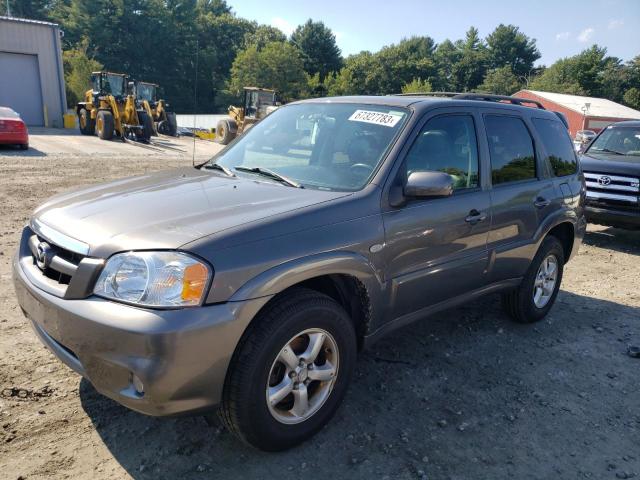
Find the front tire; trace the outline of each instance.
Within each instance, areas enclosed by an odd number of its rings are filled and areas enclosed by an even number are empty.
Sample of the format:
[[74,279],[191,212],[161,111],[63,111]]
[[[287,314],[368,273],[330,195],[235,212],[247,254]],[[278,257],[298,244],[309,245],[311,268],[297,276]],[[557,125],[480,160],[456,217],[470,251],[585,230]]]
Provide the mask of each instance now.
[[114,120],[113,115],[110,111],[102,110],[98,112],[96,120],[96,128],[99,138],[105,140],[110,140],[113,138],[114,130]]
[[216,126],[215,139],[219,144],[225,145],[229,144],[235,137],[235,133],[232,131],[231,124],[230,120],[220,120]]
[[544,239],[527,272],[521,284],[517,289],[503,294],[502,301],[504,309],[517,323],[532,323],[542,320],[553,306],[561,284],[565,259],[563,246],[556,237],[550,235]]
[[95,135],[95,120],[91,118],[90,112],[84,108],[81,108],[78,114],[78,119],[80,130],[83,135]]
[[265,451],[279,451],[295,446],[315,434],[331,419],[345,395],[355,367],[357,348],[354,326],[344,309],[328,296],[306,289],[296,289],[276,300],[259,314],[245,333],[235,352],[226,378],[220,417],[228,429],[246,443]]

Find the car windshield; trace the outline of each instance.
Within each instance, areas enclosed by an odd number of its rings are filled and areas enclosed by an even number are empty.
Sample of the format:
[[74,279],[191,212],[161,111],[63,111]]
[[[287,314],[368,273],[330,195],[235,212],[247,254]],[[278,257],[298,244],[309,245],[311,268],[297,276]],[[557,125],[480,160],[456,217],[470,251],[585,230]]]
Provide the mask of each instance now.
[[603,131],[600,136],[596,138],[588,150],[589,153],[597,153],[640,157],[640,127],[609,126]]
[[5,107],[0,107],[0,117],[16,119],[19,119],[20,117],[16,112],[9,108]]
[[218,164],[240,175],[255,176],[256,172],[248,172],[247,169],[269,170],[306,188],[343,191],[355,191],[363,188],[375,171],[409,116],[407,109],[377,105],[334,103],[301,103],[280,108],[258,123],[209,162]]
[[139,83],[136,90],[137,95],[137,99],[141,100],[154,101],[155,99],[155,85],[149,84]]

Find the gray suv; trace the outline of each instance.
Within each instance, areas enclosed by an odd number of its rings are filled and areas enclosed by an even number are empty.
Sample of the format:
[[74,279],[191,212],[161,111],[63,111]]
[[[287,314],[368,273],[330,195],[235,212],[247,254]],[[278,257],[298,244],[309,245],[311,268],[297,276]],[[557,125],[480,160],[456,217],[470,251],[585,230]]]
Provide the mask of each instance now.
[[526,100],[476,95],[446,97],[404,96],[327,98],[294,103],[278,109],[203,165],[128,178],[59,195],[37,208],[24,230],[13,266],[16,297],[38,336],[63,362],[90,381],[99,392],[136,411],[152,415],[206,412],[218,406],[223,423],[242,440],[265,451],[286,449],[313,435],[332,417],[344,397],[353,373],[358,352],[389,332],[431,314],[489,293],[501,292],[508,315],[518,322],[535,322],[547,315],[558,293],[565,263],[576,253],[584,233],[584,181],[563,119],[551,111],[519,105]]

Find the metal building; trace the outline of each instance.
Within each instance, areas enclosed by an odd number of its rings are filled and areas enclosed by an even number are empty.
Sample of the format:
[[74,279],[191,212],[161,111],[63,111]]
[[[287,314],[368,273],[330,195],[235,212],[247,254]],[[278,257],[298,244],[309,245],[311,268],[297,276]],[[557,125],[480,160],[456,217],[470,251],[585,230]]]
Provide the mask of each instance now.
[[66,110],[66,99],[61,48],[61,31],[56,24],[40,21],[0,16],[0,106],[9,106],[19,113],[24,121],[31,126],[63,127],[63,115]]
[[607,99],[529,90],[521,90],[513,94],[514,97],[525,98],[538,101],[546,108],[550,110],[562,112],[568,120],[570,134],[573,138],[578,130],[591,130],[598,132],[610,124],[619,121],[640,119],[640,111],[635,110]]

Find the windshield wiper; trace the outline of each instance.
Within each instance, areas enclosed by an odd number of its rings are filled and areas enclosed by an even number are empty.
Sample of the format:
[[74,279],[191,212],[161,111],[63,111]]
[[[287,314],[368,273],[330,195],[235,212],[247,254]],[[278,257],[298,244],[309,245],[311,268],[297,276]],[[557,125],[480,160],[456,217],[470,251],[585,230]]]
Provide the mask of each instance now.
[[618,155],[625,155],[624,153],[613,150],[606,148],[601,149],[595,148],[594,150],[598,151],[596,152],[612,153]]
[[231,177],[235,177],[236,176],[229,168],[224,166],[217,163],[208,163],[203,166],[203,167],[207,169],[211,169],[218,170],[222,172],[226,175]]
[[237,166],[234,170],[245,172],[253,173],[268,177],[281,182],[281,183],[297,188],[304,188],[304,186],[297,182],[269,169],[261,167],[253,167]]

